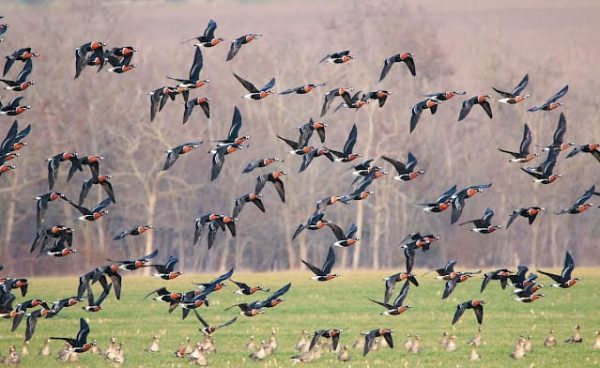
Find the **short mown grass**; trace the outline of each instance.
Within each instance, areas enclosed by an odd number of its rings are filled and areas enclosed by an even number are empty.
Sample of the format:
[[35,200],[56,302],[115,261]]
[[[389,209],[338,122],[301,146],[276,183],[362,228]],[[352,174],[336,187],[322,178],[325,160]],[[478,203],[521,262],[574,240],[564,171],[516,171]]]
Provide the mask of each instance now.
[[[591,349],[596,330],[600,328],[600,270],[576,269],[574,274],[583,277],[582,282],[569,290],[544,287],[545,298],[532,304],[523,304],[513,301],[512,290],[502,290],[497,282],[492,282],[483,294],[479,293],[481,278],[476,278],[458,286],[448,300],[441,301],[443,282],[434,279],[434,273],[423,271],[417,272],[421,287],[412,287],[406,302],[414,305],[413,309],[398,317],[380,316],[382,309],[366,298],[381,299],[383,294],[383,277],[391,273],[382,271],[346,272],[340,278],[324,283],[313,282],[307,272],[236,274],[234,279],[275,289],[291,281],[293,285],[282,304],[255,318],[239,317],[236,324],[218,331],[215,336],[218,353],[208,357],[210,367],[288,367],[301,331],[335,327],[343,330],[341,343],[351,345],[362,331],[382,327],[393,327],[396,348],[377,351],[363,358],[360,351],[353,349],[351,365],[338,363],[336,354],[324,353],[321,359],[309,364],[315,367],[347,366],[364,367],[531,367],[572,367],[599,366],[600,352]],[[67,309],[53,319],[39,321],[36,333],[30,345],[31,355],[22,358],[22,367],[111,367],[111,363],[89,353],[83,354],[78,363],[62,363],[55,358],[62,343],[52,342],[52,358],[37,355],[46,337],[53,336],[76,336],[81,315],[88,319],[91,329],[90,337],[104,348],[112,335],[124,343],[125,367],[169,367],[188,366],[187,361],[174,357],[174,351],[188,336],[194,341],[201,340],[199,324],[193,315],[183,322],[179,308],[172,314],[167,313],[167,305],[142,297],[148,292],[163,285],[176,292],[193,289],[192,281],[209,281],[214,275],[186,275],[168,282],[131,273],[124,275],[122,299],[117,302],[111,294],[100,313],[88,314],[78,306]],[[474,298],[486,299],[483,335],[485,342],[479,349],[481,361],[470,363],[468,341],[478,328],[471,310],[452,328],[451,323],[456,304]],[[239,312],[235,309],[224,311],[227,306],[257,298],[233,295],[234,287],[230,285],[210,296],[211,306],[199,309],[204,318],[214,324],[226,321]],[[50,301],[73,294],[77,285],[77,277],[30,279],[29,297],[40,297]],[[279,350],[262,362],[252,362],[243,348],[251,334],[259,341],[269,339],[272,329],[277,331]],[[24,332],[24,322],[16,333],[10,333],[10,321],[2,319],[0,329],[0,353],[5,356],[10,344],[15,344],[20,351]],[[533,351],[520,361],[514,361],[508,356],[520,334],[533,336]],[[418,355],[403,351],[403,343],[408,333],[421,335],[423,350]],[[448,354],[439,347],[438,341],[444,331],[457,335],[459,349]],[[584,337],[583,344],[568,344],[561,341],[571,335],[576,324],[581,324]],[[556,347],[548,349],[542,343],[550,327],[554,329],[560,342]],[[162,335],[160,353],[151,354],[144,351],[155,334]],[[550,279],[541,276],[541,282],[549,286]]]

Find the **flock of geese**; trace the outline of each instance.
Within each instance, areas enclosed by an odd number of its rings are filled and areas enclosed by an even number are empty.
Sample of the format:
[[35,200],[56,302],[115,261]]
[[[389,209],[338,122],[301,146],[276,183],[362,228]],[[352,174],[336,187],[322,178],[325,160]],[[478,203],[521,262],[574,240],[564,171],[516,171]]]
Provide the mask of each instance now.
[[[362,155],[354,151],[358,138],[358,124],[352,125],[344,146],[338,150],[325,147],[327,124],[319,119],[328,114],[333,101],[341,100],[336,109],[360,109],[374,101],[383,109],[392,92],[385,90],[357,91],[347,86],[340,86],[325,92],[320,117],[300,126],[298,139],[276,136],[300,162],[299,172],[305,172],[318,156],[342,164],[350,163],[354,176],[353,188],[319,200],[314,210],[289,238],[293,241],[303,233],[328,228],[334,237],[322,264],[301,260],[317,282],[329,282],[341,275],[334,272],[337,248],[344,251],[360,242],[357,225],[340,226],[327,218],[327,209],[339,202],[346,205],[368,199],[372,193],[372,185],[389,173],[385,168],[376,164],[374,157],[355,163]],[[65,151],[55,154],[47,160],[49,191],[37,196],[37,230],[30,251],[53,257],[65,257],[77,252],[72,246],[74,228],[60,224],[46,224],[45,215],[48,208],[62,202],[73,207],[80,215],[79,220],[94,222],[109,214],[108,208],[117,202],[110,175],[102,174],[102,156]],[[127,260],[110,260],[78,277],[77,290],[50,303],[39,298],[16,301],[15,289],[25,298],[29,284],[28,279],[4,276],[0,280],[0,317],[11,321],[11,331],[15,331],[25,319],[25,342],[32,340],[39,319],[49,320],[81,302],[86,313],[103,312],[102,304],[112,293],[118,301],[123,286],[122,273],[150,267],[155,270],[154,276],[166,281],[175,279],[184,272],[177,270],[178,257],[170,255],[165,262],[157,262],[158,249],[150,254]],[[147,296],[167,305],[169,314],[181,306],[183,320],[193,311],[206,338],[203,343],[182,345],[174,355],[185,357],[200,365],[206,365],[206,353],[211,352],[212,334],[237,322],[236,316],[219,325],[212,325],[198,313],[198,309],[210,306],[209,297],[226,286],[228,279],[240,289],[236,292],[246,298],[262,291],[266,297],[233,305],[244,318],[256,317],[284,302],[283,295],[291,289],[291,282],[281,286],[272,293],[265,287],[232,280],[235,271],[231,269],[213,280],[197,284],[193,291],[177,292],[164,287],[149,292]],[[236,237],[236,226],[246,203],[253,203],[259,211],[266,212],[265,187],[269,184],[282,202],[286,202],[285,177],[288,173],[282,169],[268,171],[267,167],[282,163],[283,159],[273,156],[253,158],[243,169],[244,174],[260,171],[248,192],[235,198],[232,213],[204,212],[194,222],[194,245],[206,237],[209,250],[213,247],[220,232]],[[204,61],[202,52],[218,45],[225,39],[214,36],[218,25],[211,19],[203,34],[186,41],[194,41],[194,56],[188,75],[183,78],[168,77],[170,82],[150,91],[150,121],[155,120],[169,101],[175,101],[180,94],[184,102],[183,124],[193,119],[193,110],[199,105],[206,118],[210,118],[210,98],[190,95],[212,81],[200,77]],[[561,152],[570,148],[566,160],[580,153],[589,153],[600,162],[600,143],[576,144],[565,141],[568,120],[561,112],[552,142],[540,153],[531,152],[532,133],[526,123],[518,151],[499,150],[511,156],[512,163],[526,163],[545,153],[545,159],[536,165],[520,168],[539,184],[548,185],[562,177],[554,171]],[[536,274],[520,264],[515,272],[508,267],[483,273],[481,292],[495,279],[504,290],[508,285],[514,286],[514,300],[524,303],[533,303],[544,297],[538,274],[548,277],[554,287],[568,290],[582,279],[573,275],[575,263],[570,252],[566,252],[563,270],[560,275],[538,270]],[[370,300],[383,308],[382,315],[401,316],[414,306],[405,302],[411,289],[420,286],[413,269],[418,249],[424,255],[441,236],[416,232],[408,235],[401,243],[406,259],[405,269],[386,278],[383,300]],[[133,59],[138,49],[132,46],[107,47],[106,42],[92,41],[75,48],[75,79],[84,78],[87,68],[101,70],[108,64],[107,71],[119,74],[135,70]],[[328,328],[309,334],[304,330],[292,362],[308,362],[319,358],[325,349],[338,352],[341,362],[351,359],[348,345],[340,345],[342,329]],[[217,180],[228,156],[248,147],[249,136],[243,134],[242,110],[235,105],[230,129],[226,137],[213,141],[211,181]],[[420,203],[424,211],[438,213],[451,209],[450,223],[459,222],[467,201],[493,187],[491,182],[459,188],[455,184],[435,200]],[[11,93],[22,92],[35,85],[29,78],[33,70],[33,59],[39,55],[26,46],[6,55],[3,77],[22,66],[13,79],[0,79]],[[21,128],[15,119],[0,146],[0,178],[17,168],[9,162],[20,156],[32,127]],[[79,331],[72,331],[71,337],[48,337],[65,341],[66,346],[59,355],[64,360],[76,360],[80,353],[99,350],[94,340],[87,337],[93,330],[86,319],[81,318]],[[424,109],[433,114],[453,97],[466,95],[466,91],[443,91],[428,94],[410,108],[409,133],[414,131]],[[485,300],[477,297],[458,304],[447,322],[453,326],[471,309],[480,328],[472,342],[471,358],[478,357],[476,348],[481,342],[481,328],[484,318]],[[458,261],[453,260],[436,270],[437,278],[444,281],[442,299],[446,299],[460,285],[483,271],[454,270]],[[363,332],[357,344],[364,356],[383,346],[394,347],[393,329],[383,326]],[[418,160],[410,151],[406,161],[398,157],[385,156],[381,159],[398,173],[393,179],[403,182],[415,181],[426,172],[417,168]],[[476,104],[492,120],[494,98],[486,94],[477,94],[463,100],[458,116],[458,122],[480,112],[471,110]],[[262,88],[235,73],[234,77],[247,93],[243,97],[255,103],[275,94],[276,78],[271,78]],[[414,55],[409,52],[401,52],[384,59],[379,81],[383,82],[395,64],[404,64],[410,77],[417,77]],[[53,188],[64,183],[59,174],[69,164],[65,182],[90,169],[76,201]],[[473,226],[470,230],[486,236],[503,227],[493,221],[494,211],[488,207],[482,216],[459,224]],[[499,103],[518,105],[529,98],[524,92],[530,79],[526,74],[515,88],[508,92],[495,88]],[[186,142],[167,150],[163,170],[169,170],[181,157],[198,149],[204,141]],[[573,204],[555,213],[579,215],[594,205],[588,201],[599,194],[592,184]],[[506,228],[523,216],[531,226],[545,207],[525,205],[511,212]],[[268,343],[256,344],[253,339],[248,345],[252,358],[261,360],[277,349],[274,331]],[[252,42],[260,39],[262,34],[246,34],[232,41],[226,60],[231,61]],[[18,116],[33,106],[21,104],[25,97],[21,94],[6,104],[0,103],[0,115]],[[318,63],[330,63],[333,69],[355,60],[349,49],[326,54]],[[564,104],[558,101],[569,92],[566,85],[545,102],[527,110],[533,112],[555,110]],[[283,89],[279,95],[302,95],[325,86],[323,82],[313,82]],[[154,230],[151,224],[134,225],[114,235],[115,241]],[[123,363],[122,347],[111,340],[111,349],[102,353],[117,363]],[[521,336],[511,357],[522,358],[531,346],[531,341]],[[87,196],[94,187],[106,193],[106,198],[97,204],[86,204]],[[456,337],[445,333],[441,344],[448,352],[456,349]],[[419,352],[420,336],[410,336],[404,346],[408,351]],[[159,337],[155,337],[148,352],[158,352]],[[13,345],[5,362],[9,363],[18,355]],[[569,342],[582,342],[579,327]],[[1,24],[0,37],[6,34],[10,26]],[[392,299],[398,282],[402,285],[396,297]],[[546,346],[553,345],[549,335]],[[397,74],[407,72],[396,67]],[[600,348],[598,336],[594,348]]]

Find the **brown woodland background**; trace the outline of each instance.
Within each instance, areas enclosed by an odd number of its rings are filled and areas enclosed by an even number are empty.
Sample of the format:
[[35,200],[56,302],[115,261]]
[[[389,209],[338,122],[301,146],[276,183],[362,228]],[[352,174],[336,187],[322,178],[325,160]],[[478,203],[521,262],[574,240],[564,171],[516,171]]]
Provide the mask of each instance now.
[[[569,124],[566,140],[582,144],[600,140],[600,110],[597,36],[599,3],[592,1],[418,1],[379,0],[374,2],[352,1],[50,1],[33,4],[4,0],[1,11],[11,28],[0,48],[2,56],[20,47],[30,46],[42,55],[34,61],[34,86],[23,93],[32,109],[19,117],[20,125],[34,125],[14,172],[0,176],[0,263],[23,274],[65,274],[82,272],[110,258],[137,256],[157,247],[161,258],[177,254],[186,272],[215,271],[232,265],[241,270],[275,270],[301,267],[300,259],[321,260],[333,238],[329,230],[305,233],[291,243],[292,230],[309,216],[317,199],[350,191],[350,166],[317,158],[305,173],[297,173],[301,160],[288,154],[288,147],[275,138],[276,134],[296,138],[297,126],[319,115],[324,91],[340,86],[350,86],[363,91],[385,89],[395,92],[381,110],[374,104],[359,110],[330,111],[323,119],[328,125],[326,146],[340,150],[354,121],[360,134],[355,150],[378,160],[382,154],[403,158],[411,150],[427,174],[414,182],[400,183],[388,177],[373,183],[374,195],[366,201],[330,207],[326,217],[343,227],[357,223],[361,245],[338,253],[339,268],[404,268],[404,258],[398,242],[411,231],[434,232],[442,237],[427,254],[418,253],[416,267],[433,267],[453,258],[471,266],[561,265],[566,248],[572,251],[578,265],[593,266],[600,262],[598,249],[600,209],[594,208],[581,215],[556,216],[552,212],[568,206],[592,184],[600,184],[600,164],[586,153],[567,160],[560,156],[557,171],[565,176],[548,187],[537,185],[495,148],[518,148],[524,122],[529,122],[536,146],[549,144],[560,113],[527,113],[526,108],[547,98],[567,83],[571,86],[563,108]],[[46,158],[63,151],[103,154],[101,172],[112,174],[117,200],[109,215],[95,223],[76,222],[77,212],[65,203],[51,203],[46,224],[59,223],[76,227],[74,246],[80,252],[65,259],[39,258],[27,252],[35,235],[35,195],[47,192]],[[204,242],[192,247],[194,219],[209,211],[231,213],[234,198],[253,190],[257,172],[240,174],[247,161],[273,155],[286,160],[278,166],[291,173],[285,180],[288,202],[281,203],[270,185],[264,190],[267,213],[263,215],[249,203],[241,214],[236,239],[220,233],[210,253]],[[179,41],[201,34],[210,18],[218,22],[217,34],[227,38],[226,44],[204,51],[204,67],[200,76],[212,82],[190,95],[211,97],[211,120],[207,120],[198,109],[182,127],[183,104],[180,96],[149,123],[149,90],[168,84],[165,75],[186,76],[194,54],[192,43],[181,45]],[[449,224],[449,214],[426,214],[414,203],[432,200],[456,183],[460,187],[493,181],[492,189],[469,201],[461,219],[478,218],[487,206],[496,210],[495,222],[505,224],[512,209],[537,204],[548,209],[531,228],[520,218],[510,229],[483,236]],[[493,103],[494,119],[490,121],[476,106],[466,121],[456,122],[462,97],[444,103],[433,117],[425,111],[414,134],[408,134],[410,107],[426,93],[448,90],[467,90],[467,97],[482,93],[492,94],[491,86],[510,89],[529,72],[531,99],[515,107]],[[106,41],[109,47],[133,45],[141,50],[133,57],[138,69],[122,75],[87,70],[74,82],[73,48],[94,39]],[[241,133],[252,136],[247,150],[228,156],[220,178],[210,183],[211,141],[226,136],[235,104],[241,109],[244,124]],[[277,91],[314,81],[327,82],[327,86],[307,95],[273,96],[257,103],[239,98],[246,93],[230,73],[235,72],[261,86],[274,76]],[[412,79],[404,65],[395,65],[383,83],[377,82],[384,57],[407,50],[414,52],[418,76]],[[165,149],[200,138],[206,142],[199,150],[184,156],[167,172],[161,172]],[[244,47],[232,62],[224,62],[230,41],[241,34],[262,32],[263,38]],[[67,169],[62,168],[56,189],[76,199],[87,170],[65,184]],[[316,64],[326,53],[350,48],[357,58],[347,65]],[[156,231],[121,241],[110,240],[123,229],[148,223],[158,227]],[[0,131],[4,134],[14,119],[0,116]],[[98,187],[90,193],[99,202],[105,195]],[[3,91],[3,102],[15,93]]]

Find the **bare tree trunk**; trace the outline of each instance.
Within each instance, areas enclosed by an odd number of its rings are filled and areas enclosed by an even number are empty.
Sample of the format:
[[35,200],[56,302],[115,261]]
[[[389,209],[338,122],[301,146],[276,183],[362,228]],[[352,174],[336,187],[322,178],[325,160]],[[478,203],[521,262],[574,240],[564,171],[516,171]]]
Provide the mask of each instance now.
[[[366,144],[367,150],[365,153],[365,157],[371,157],[371,148],[373,145],[374,129],[374,125],[371,113],[369,115],[369,132],[367,136],[367,140]],[[364,205],[362,201],[359,201],[357,207],[357,226],[362,233],[364,231],[363,227],[364,221]],[[360,258],[361,247],[354,247],[352,269],[356,270],[360,265]]]
[[383,196],[375,194],[375,204],[374,208],[375,216],[373,225],[374,229],[373,235],[370,241],[371,245],[372,253],[372,262],[371,267],[374,269],[379,269],[380,265],[380,260],[379,262],[380,254],[380,237],[382,226],[382,215],[384,215],[384,209],[382,208],[385,204],[382,202]]
[[[148,223],[154,226],[155,222],[155,214],[157,199],[157,193],[153,190],[148,193],[147,198],[147,205],[146,207]],[[149,231],[146,233],[145,244],[145,254],[149,254],[153,251],[154,237],[154,231]],[[150,267],[144,267],[144,275],[150,275],[151,271]]]
[[[4,214],[6,221],[5,226],[3,230],[5,232],[4,237],[4,242],[3,253],[5,256],[11,254],[10,249],[13,245],[12,246],[12,241],[16,208],[16,200],[12,197],[9,204]],[[11,188],[15,188],[18,179],[16,175],[12,175],[11,182]]]
[[[297,269],[298,262],[293,244],[288,235],[284,237],[286,244],[286,248],[288,259],[288,267],[293,270]],[[284,227],[285,230],[292,229],[294,228],[291,225],[289,211],[284,211],[283,217]]]
[[557,266],[559,265],[558,247],[557,240],[557,236],[558,224],[555,220],[554,222],[553,220],[550,233],[550,245],[552,261],[552,265],[556,267]]
[[[360,200],[357,205],[356,217],[357,219],[357,228],[362,232],[364,221],[364,203]],[[362,247],[364,247],[364,242],[359,246],[353,247],[354,249],[353,253],[352,268],[353,270],[357,270],[359,266],[360,260],[360,252]]]
[[234,253],[234,266],[236,270],[240,269],[244,265],[242,265],[244,253],[246,245],[246,243],[241,241]]

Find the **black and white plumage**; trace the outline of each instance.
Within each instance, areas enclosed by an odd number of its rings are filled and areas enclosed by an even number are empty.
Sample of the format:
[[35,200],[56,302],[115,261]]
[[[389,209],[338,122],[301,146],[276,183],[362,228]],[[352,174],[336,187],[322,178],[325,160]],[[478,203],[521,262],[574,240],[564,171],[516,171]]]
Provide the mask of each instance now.
[[453,317],[452,323],[453,325],[457,322],[467,309],[473,309],[478,323],[480,326],[483,322],[483,306],[486,302],[483,300],[470,300],[463,303],[457,305],[455,313]]
[[345,231],[337,225],[332,223],[328,223],[327,225],[333,232],[336,237],[337,241],[332,245],[340,247],[347,247],[353,245],[359,241],[360,239],[355,236],[358,230],[356,224],[352,223],[346,231]]
[[475,227],[470,231],[477,232],[483,234],[488,234],[496,230],[501,228],[501,225],[492,225],[491,220],[494,215],[494,211],[490,208],[486,208],[485,212],[481,218],[468,221],[458,224],[461,226],[466,224],[473,223]]
[[415,129],[420,119],[422,111],[426,109],[429,109],[432,115],[436,114],[439,103],[438,101],[431,98],[426,99],[418,102],[411,107],[411,112],[410,127],[409,132],[412,133]]
[[376,337],[383,337],[390,348],[394,348],[393,337],[393,330],[388,328],[380,328],[365,332],[360,333],[365,336],[365,342],[363,352],[363,357],[367,355],[371,351]]
[[595,194],[600,196],[600,193],[596,193],[595,185],[593,185],[583,193],[570,207],[564,208],[554,213],[558,215],[565,214],[578,214],[583,212],[594,205],[593,203],[585,203]]
[[393,178],[396,180],[409,181],[426,172],[422,170],[414,171],[414,170],[418,162],[416,157],[409,151],[407,163],[405,164],[395,159],[386,156],[382,156],[382,159],[392,164],[397,171],[398,175]]
[[82,318],[80,318],[80,327],[76,338],[52,337],[49,339],[57,339],[66,341],[70,345],[70,349],[72,352],[81,353],[86,351],[92,348],[95,343],[88,343],[87,338],[90,331],[89,324]]
[[385,59],[383,67],[380,74],[379,81],[381,81],[386,77],[394,63],[404,62],[406,65],[411,75],[414,77],[416,76],[416,69],[412,53],[408,52],[402,52],[404,53],[399,53]]
[[[380,302],[369,298],[369,300],[387,309],[381,315],[389,315],[393,316],[402,314],[407,310],[412,308],[412,304],[404,305],[404,301],[408,295],[410,287],[410,282],[407,278],[401,290],[396,298],[392,304],[388,303],[388,301]],[[387,295],[387,288],[386,290],[386,297]]]
[[241,97],[247,98],[245,99],[259,100],[271,94],[276,93],[272,89],[277,81],[273,78],[266,84],[261,88],[257,88],[254,84],[234,73],[233,74],[234,76],[242,85],[249,93]]
[[342,51],[336,52],[329,54],[328,54],[319,61],[319,63],[328,62],[334,64],[340,64],[345,63],[350,60],[354,58],[354,56],[350,54],[350,50],[344,50]]
[[225,39],[221,38],[216,38],[214,34],[217,28],[217,23],[212,19],[210,19],[202,35],[200,36],[194,37],[181,42],[182,44],[190,41],[195,40],[204,47],[213,47]]
[[235,317],[228,321],[222,324],[213,326],[208,324],[200,315],[197,311],[198,310],[194,309],[194,312],[198,320],[201,324],[202,326],[204,326],[198,329],[206,335],[211,335],[217,330],[228,326],[236,322],[237,321],[237,317]]
[[561,176],[560,174],[554,174],[554,170],[558,156],[559,152],[560,151],[552,149],[548,151],[546,159],[539,166],[535,167],[525,167],[521,168],[521,170],[535,178],[534,182],[545,184],[549,184],[553,182]]
[[532,140],[532,136],[531,131],[527,123],[524,124],[523,136],[519,147],[519,151],[517,152],[510,151],[498,148],[498,150],[505,153],[509,154],[514,157],[508,161],[512,162],[527,162],[535,157],[539,156],[539,153],[530,153],[529,147],[530,147]]
[[66,161],[70,161],[71,165],[76,167],[79,172],[83,170],[79,161],[78,154],[74,152],[63,152],[58,154],[47,160],[48,162],[48,177],[49,189],[52,190],[54,186],[57,179],[60,163]]
[[309,347],[309,351],[316,345],[320,338],[330,338],[332,341],[332,350],[337,351],[342,330],[333,328],[335,329],[324,329],[315,331],[310,343]]
[[526,87],[528,83],[529,79],[527,73],[514,89],[510,92],[503,91],[496,88],[492,86],[492,89],[503,97],[497,101],[501,103],[513,104],[518,103],[531,96],[527,94],[522,96],[521,93]]
[[259,194],[262,190],[266,184],[268,182],[272,183],[279,196],[281,201],[285,203],[285,188],[284,183],[281,179],[281,176],[287,175],[287,173],[282,171],[275,171],[270,173],[261,175],[257,177],[256,181],[255,190],[254,189],[255,194]]
[[574,261],[569,251],[567,251],[565,256],[564,265],[561,274],[559,275],[543,271],[538,269],[538,272],[550,278],[555,282],[552,286],[554,287],[567,288],[574,286],[577,282],[581,280],[579,277],[573,278],[572,273],[575,267]]
[[276,157],[268,157],[270,158],[266,158],[252,161],[247,164],[244,168],[242,172],[245,173],[249,173],[255,170],[256,168],[260,168],[265,167],[275,162],[282,162],[284,161]]
[[89,192],[93,185],[100,185],[104,190],[107,194],[113,203],[116,203],[116,200],[113,187],[109,179],[112,177],[109,175],[100,175],[97,177],[93,177],[83,182],[82,187],[80,193],[78,204],[79,206],[83,205],[83,204],[89,193]]
[[324,97],[324,101],[322,107],[320,117],[324,116],[327,112],[335,98],[336,97],[340,97],[344,95],[348,95],[348,98],[350,92],[354,91],[354,88],[350,87],[341,87],[336,89],[331,90],[325,93]]
[[248,43],[261,37],[263,35],[261,34],[246,34],[248,35],[244,35],[237,38],[232,42],[231,43],[229,51],[227,56],[226,61],[229,61],[233,59],[237,54],[243,45],[248,44]]
[[542,104],[538,106],[534,106],[528,109],[529,112],[534,112],[542,110],[545,111],[550,111],[555,109],[565,104],[557,101],[561,98],[567,94],[569,87],[570,86],[566,85],[564,87]]
[[451,197],[452,203],[451,224],[454,224],[461,217],[465,204],[465,200],[491,187],[493,183],[476,185],[467,187],[456,193]]
[[6,84],[8,86],[4,89],[15,91],[21,91],[36,83],[32,80],[28,81],[27,80],[33,69],[33,63],[30,57],[25,61],[25,65],[15,80],[4,79],[0,79],[0,81]]
[[304,260],[301,260],[303,264],[311,270],[315,275],[312,279],[319,281],[328,281],[339,276],[339,274],[332,274],[331,272],[336,260],[335,253],[332,246],[330,246],[324,263],[322,267],[320,268],[313,265]]
[[459,115],[458,121],[461,121],[466,118],[469,114],[473,106],[477,105],[481,106],[490,119],[492,119],[492,111],[491,106],[488,100],[492,97],[488,95],[482,95],[480,96],[475,96],[471,98],[464,101],[463,102]]
[[253,203],[262,213],[266,212],[264,205],[261,199],[263,195],[261,194],[248,193],[235,199],[234,204],[233,214],[232,214],[234,218],[238,218],[238,216],[246,203]]
[[509,215],[509,219],[506,228],[508,229],[511,225],[516,219],[516,218],[520,216],[524,217],[528,219],[529,225],[532,225],[535,220],[540,213],[545,210],[545,208],[536,206],[530,207],[523,207],[515,210]]
[[352,153],[358,137],[358,131],[356,123],[354,123],[349,133],[341,152],[329,149],[332,154],[337,157],[334,161],[343,162],[348,162],[352,161],[357,158],[363,155],[359,153]]
[[165,162],[163,166],[162,170],[168,170],[176,162],[180,155],[185,154],[195,149],[201,145],[204,141],[198,141],[194,142],[190,142],[179,145],[170,149],[166,151],[167,155]]
[[209,98],[205,97],[200,98],[195,98],[186,102],[185,105],[183,120],[183,125],[187,122],[193,111],[195,106],[200,106],[206,117],[210,119],[210,111]]

